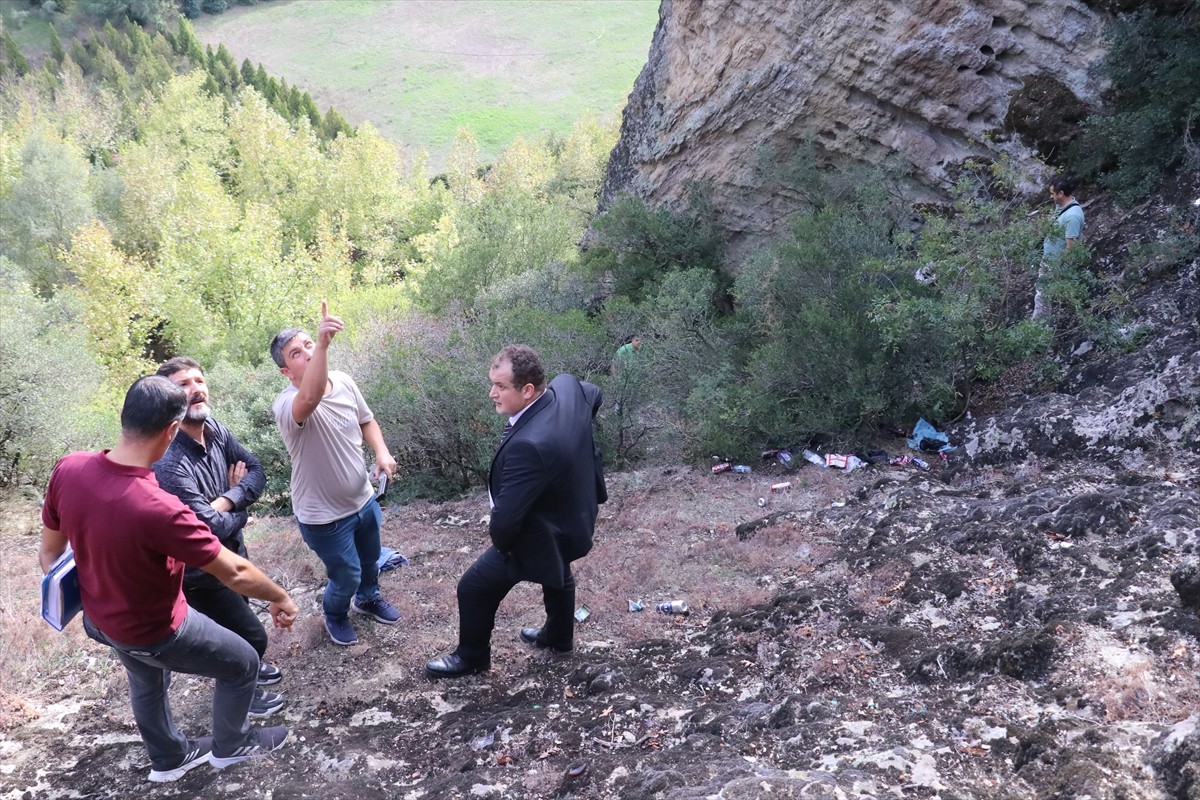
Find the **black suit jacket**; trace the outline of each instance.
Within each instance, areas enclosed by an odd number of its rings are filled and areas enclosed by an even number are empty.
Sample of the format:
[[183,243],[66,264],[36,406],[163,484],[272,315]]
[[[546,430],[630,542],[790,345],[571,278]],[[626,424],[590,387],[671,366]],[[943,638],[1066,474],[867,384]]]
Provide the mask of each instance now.
[[570,563],[591,551],[598,504],[607,500],[600,452],[594,443],[592,422],[603,400],[599,387],[563,373],[552,380],[543,395],[522,414],[492,460],[489,483],[493,505],[488,530],[493,544],[507,559],[516,578],[540,583],[556,588],[563,588]]

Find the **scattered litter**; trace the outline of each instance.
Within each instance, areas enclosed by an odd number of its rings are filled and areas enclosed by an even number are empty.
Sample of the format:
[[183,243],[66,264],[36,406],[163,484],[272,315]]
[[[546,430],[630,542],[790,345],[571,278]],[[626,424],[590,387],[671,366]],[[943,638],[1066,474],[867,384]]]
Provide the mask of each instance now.
[[477,751],[485,749],[495,743],[495,730],[485,735],[475,738],[471,743],[472,749]]
[[687,615],[690,613],[687,601],[683,600],[676,600],[660,602],[656,606],[656,612],[671,615]]
[[450,514],[434,521],[432,525],[439,526],[446,526],[463,527],[472,523],[468,518]]
[[913,430],[912,436],[906,440],[910,449],[918,451],[935,452],[954,452],[957,448],[949,443],[949,437],[945,433],[937,431],[934,427],[923,418],[919,418]]
[[847,462],[845,468],[846,473],[852,472],[856,469],[867,466],[867,462],[864,461],[857,456],[852,454],[847,457]]
[[912,464],[924,470],[928,470],[929,466],[927,462],[917,457],[909,456],[905,455],[892,458],[889,463],[893,466],[906,466]]
[[639,600],[630,600],[629,603],[629,612],[639,612],[644,610],[645,606],[643,601]]
[[585,763],[580,763],[569,767],[565,773],[565,777],[570,780],[579,778],[583,776],[587,773],[588,768]]
[[732,467],[732,471],[739,474],[747,474],[752,472],[752,468],[747,465],[739,464]]
[[802,452],[803,457],[808,461],[823,468],[827,468],[826,460],[816,453],[807,449]]
[[830,453],[825,456],[825,467],[834,467],[844,469],[847,465],[847,455]]
[[715,463],[711,469],[713,474],[729,471],[732,469],[732,464],[728,462],[723,462],[716,464]]
[[[777,493],[790,490],[792,485],[790,481],[786,481],[770,485],[770,489],[772,493]],[[760,505],[765,505],[765,502],[760,502]]]
[[587,620],[591,615],[591,609],[585,604],[583,604],[575,611],[574,616],[575,620],[581,623]]
[[380,555],[377,561],[377,567],[380,572],[394,570],[409,564],[409,560],[402,554],[388,547],[381,547]]
[[761,508],[767,506],[767,499],[764,497],[758,497],[756,503]]
[[765,461],[773,459],[777,461],[781,466],[790,467],[793,462],[793,455],[789,449],[770,449],[762,452],[762,459]]

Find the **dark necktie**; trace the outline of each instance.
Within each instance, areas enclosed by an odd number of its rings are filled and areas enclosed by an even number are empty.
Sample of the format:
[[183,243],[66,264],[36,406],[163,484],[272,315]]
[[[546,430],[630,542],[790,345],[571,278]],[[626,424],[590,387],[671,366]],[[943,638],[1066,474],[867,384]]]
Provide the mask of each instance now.
[[512,422],[506,422],[503,429],[501,441],[501,446],[505,443],[511,434],[513,427]]

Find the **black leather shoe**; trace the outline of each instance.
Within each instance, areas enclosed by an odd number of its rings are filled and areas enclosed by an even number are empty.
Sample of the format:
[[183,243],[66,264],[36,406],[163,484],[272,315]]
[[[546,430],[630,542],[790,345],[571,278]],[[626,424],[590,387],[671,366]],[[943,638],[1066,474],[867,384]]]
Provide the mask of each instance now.
[[455,678],[478,673],[490,670],[490,660],[479,662],[468,661],[453,652],[445,656],[429,661],[426,666],[427,675],[432,678]]
[[521,628],[520,634],[520,638],[525,642],[536,646],[540,648],[546,648],[550,649],[554,652],[562,654],[570,653],[573,648],[569,647],[563,648],[551,645],[540,640],[540,635],[543,629],[530,627]]

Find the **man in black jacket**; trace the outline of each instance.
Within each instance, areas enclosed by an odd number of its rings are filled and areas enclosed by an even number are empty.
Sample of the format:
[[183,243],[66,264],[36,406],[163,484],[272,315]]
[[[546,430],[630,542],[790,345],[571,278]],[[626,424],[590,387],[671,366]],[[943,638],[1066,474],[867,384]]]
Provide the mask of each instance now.
[[529,644],[563,653],[573,650],[575,585],[569,564],[590,552],[599,504],[606,498],[600,453],[593,440],[592,421],[603,400],[598,387],[563,373],[547,385],[539,355],[526,345],[508,345],[493,359],[489,373],[491,398],[498,413],[508,417],[504,435],[493,461],[489,478],[491,509],[489,532],[492,544],[462,576],[457,589],[460,623],[459,645],[451,654],[429,661],[425,669],[431,677],[458,677],[490,668],[490,640],[499,603],[518,582],[529,581],[542,584],[546,621],[541,628],[522,628],[521,638]]
[[[167,378],[188,392],[188,406],[180,430],[161,460],[152,465],[159,485],[189,506],[226,548],[243,557],[248,557],[242,531],[248,520],[247,508],[257,500],[266,485],[265,472],[260,462],[223,426],[212,417],[206,380],[200,364],[188,356],[170,358],[159,367],[156,374]],[[185,570],[183,591],[188,605],[245,639],[256,651],[260,659],[259,686],[270,685],[282,680],[282,672],[277,666],[261,661],[268,643],[267,631],[245,599],[202,570],[190,567]],[[283,695],[257,688],[248,715],[261,718],[278,710],[284,703]]]

